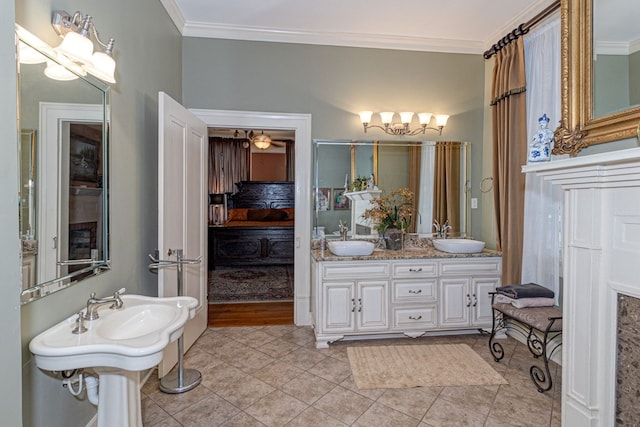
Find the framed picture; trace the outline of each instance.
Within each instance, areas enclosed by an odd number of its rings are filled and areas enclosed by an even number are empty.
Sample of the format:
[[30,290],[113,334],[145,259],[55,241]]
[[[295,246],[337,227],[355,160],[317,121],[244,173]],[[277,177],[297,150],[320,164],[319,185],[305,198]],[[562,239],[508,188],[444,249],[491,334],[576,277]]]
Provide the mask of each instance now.
[[350,209],[350,201],[344,194],[344,188],[333,188],[333,202],[334,210],[346,210]]
[[317,211],[326,211],[330,210],[331,192],[331,188],[318,188],[316,195],[315,206]]
[[101,160],[100,156],[101,152],[101,130],[97,129],[96,125],[79,123],[71,124],[69,146],[70,163],[69,178],[73,185],[81,185],[91,187],[101,187]]

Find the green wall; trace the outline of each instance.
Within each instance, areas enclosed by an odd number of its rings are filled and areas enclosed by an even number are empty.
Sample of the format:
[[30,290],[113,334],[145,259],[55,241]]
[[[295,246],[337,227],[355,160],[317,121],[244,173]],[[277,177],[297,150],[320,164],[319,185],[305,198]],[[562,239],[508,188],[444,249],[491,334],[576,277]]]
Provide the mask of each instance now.
[[[91,292],[95,291],[100,297],[126,286],[127,292],[157,295],[157,279],[147,268],[147,254],[157,247],[157,95],[160,90],[165,91],[177,100],[181,99],[181,67],[182,55],[181,37],[159,1],[151,0],[126,1],[116,0],[108,2],[93,0],[17,0],[15,4],[15,21],[55,47],[60,42],[50,24],[52,10],[61,9],[71,13],[77,10],[92,15],[102,37],[114,37],[116,41],[114,55],[117,62],[116,83],[111,90],[110,196],[112,207],[110,217],[112,270],[21,308],[23,375],[23,424],[31,426],[85,426],[95,413],[95,407],[86,401],[78,401],[62,388],[60,382],[34,367],[27,345],[33,336],[82,308]],[[5,389],[3,396],[15,395],[18,390],[11,381],[9,389]],[[4,41],[1,49],[9,48]],[[19,294],[16,286],[15,297]]]
[[[477,183],[481,178],[484,96],[484,61],[481,55],[453,54],[242,41],[184,37],[183,42],[183,102],[189,108],[312,113],[312,139],[398,139],[373,128],[365,135],[357,113],[362,110],[383,111],[405,111],[445,113],[451,116],[442,136],[431,130],[419,140],[471,141],[472,147],[472,180]],[[472,211],[471,229],[479,232],[481,216],[479,209]],[[478,187],[474,186],[471,197],[479,197]],[[372,123],[379,123],[379,117],[374,116]]]
[[2,153],[0,157],[0,169],[2,176],[0,187],[0,267],[2,274],[2,284],[0,288],[0,324],[2,324],[2,346],[0,346],[0,362],[3,374],[0,404],[1,425],[10,426],[23,426],[21,410],[21,393],[23,388],[21,375],[20,328],[19,314],[20,272],[17,193],[18,185],[18,166],[16,112],[16,73],[14,37],[14,3],[3,0],[0,4],[0,81],[2,85],[2,97],[0,97],[0,149]]

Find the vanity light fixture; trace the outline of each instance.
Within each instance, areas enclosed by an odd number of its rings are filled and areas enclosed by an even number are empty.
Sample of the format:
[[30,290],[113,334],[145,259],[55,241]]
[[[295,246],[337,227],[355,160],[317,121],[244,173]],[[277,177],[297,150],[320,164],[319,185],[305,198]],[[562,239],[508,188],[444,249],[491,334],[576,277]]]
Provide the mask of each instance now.
[[446,126],[449,116],[442,114],[435,115],[436,127],[428,127],[429,123],[433,115],[432,113],[418,113],[420,128],[410,130],[410,124],[413,118],[414,112],[399,112],[401,123],[393,123],[393,118],[396,113],[392,112],[381,112],[379,113],[383,126],[370,124],[373,113],[372,111],[361,111],[359,115],[366,134],[368,128],[378,128],[382,130],[387,134],[396,136],[424,134],[427,129],[432,130],[437,130],[441,136],[444,127]]
[[[64,41],[55,49],[58,54],[80,65],[83,70],[108,83],[115,83],[115,62],[112,56],[114,41],[112,37],[105,44],[100,38],[92,17],[77,11],[72,15],[64,11],[58,10],[53,12],[52,25],[55,31]],[[94,45],[92,37],[104,51],[94,51]]]

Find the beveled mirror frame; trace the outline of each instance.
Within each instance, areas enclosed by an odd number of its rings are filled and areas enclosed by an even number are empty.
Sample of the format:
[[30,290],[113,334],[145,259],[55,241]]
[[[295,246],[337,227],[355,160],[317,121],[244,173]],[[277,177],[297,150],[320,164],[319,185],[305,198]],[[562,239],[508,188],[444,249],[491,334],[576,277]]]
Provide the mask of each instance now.
[[593,0],[561,0],[561,78],[562,116],[560,125],[554,132],[555,142],[553,153],[575,155],[582,149],[592,145],[630,138],[640,135],[639,123],[640,117],[640,106],[599,117],[593,117]]

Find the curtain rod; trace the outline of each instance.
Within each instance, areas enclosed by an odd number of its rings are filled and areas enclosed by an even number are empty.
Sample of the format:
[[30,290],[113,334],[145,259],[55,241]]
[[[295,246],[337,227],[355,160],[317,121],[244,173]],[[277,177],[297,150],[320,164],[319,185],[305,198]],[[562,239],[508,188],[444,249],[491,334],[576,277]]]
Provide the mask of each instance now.
[[508,33],[488,50],[483,53],[484,58],[488,59],[514,40],[523,35],[528,33],[531,28],[548,16],[560,7],[560,0],[555,0],[554,2],[527,22],[520,25],[510,32]]

